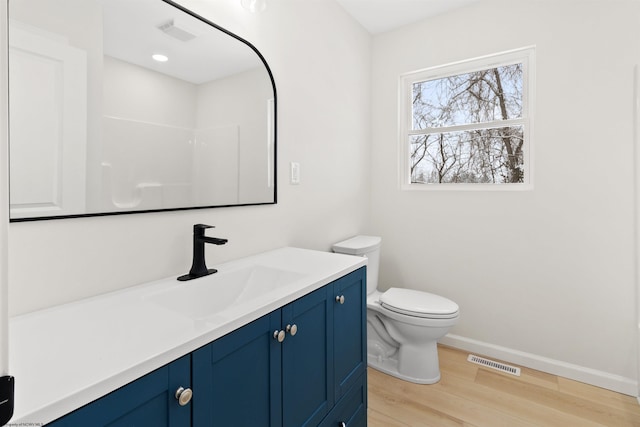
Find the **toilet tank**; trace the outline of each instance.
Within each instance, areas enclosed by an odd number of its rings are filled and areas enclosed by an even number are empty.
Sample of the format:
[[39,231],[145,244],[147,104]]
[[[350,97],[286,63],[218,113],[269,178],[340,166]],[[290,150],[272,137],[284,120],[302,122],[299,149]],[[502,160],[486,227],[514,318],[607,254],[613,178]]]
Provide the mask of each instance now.
[[381,242],[381,237],[360,235],[340,242],[333,245],[333,251],[337,253],[367,257],[367,295],[371,294],[377,289],[378,281],[379,261]]

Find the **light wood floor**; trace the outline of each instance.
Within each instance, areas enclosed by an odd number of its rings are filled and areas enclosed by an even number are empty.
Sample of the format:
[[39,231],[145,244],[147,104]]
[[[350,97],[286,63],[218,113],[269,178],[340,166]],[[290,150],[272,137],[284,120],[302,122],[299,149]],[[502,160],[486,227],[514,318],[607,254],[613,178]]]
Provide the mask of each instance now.
[[424,426],[443,427],[451,426],[498,427],[540,426],[579,427],[606,426],[617,427],[640,426],[640,406],[635,398],[523,367],[520,377],[507,374],[467,362],[468,353],[440,345],[439,352],[442,381],[433,385],[419,385],[402,381],[370,368],[368,372],[368,427]]

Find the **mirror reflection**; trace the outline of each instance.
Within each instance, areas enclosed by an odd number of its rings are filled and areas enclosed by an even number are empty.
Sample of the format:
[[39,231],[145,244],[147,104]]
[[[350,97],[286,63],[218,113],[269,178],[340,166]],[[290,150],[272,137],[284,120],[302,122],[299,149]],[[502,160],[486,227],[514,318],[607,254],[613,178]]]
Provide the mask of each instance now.
[[166,0],[9,0],[9,30],[10,191],[11,221],[162,210],[275,203],[275,86],[266,62],[253,46]]

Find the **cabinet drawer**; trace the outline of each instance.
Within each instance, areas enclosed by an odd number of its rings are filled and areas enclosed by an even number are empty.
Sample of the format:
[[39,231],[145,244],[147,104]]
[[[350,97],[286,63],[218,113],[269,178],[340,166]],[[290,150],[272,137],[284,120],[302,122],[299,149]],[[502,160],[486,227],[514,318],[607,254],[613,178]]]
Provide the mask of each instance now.
[[367,423],[367,399],[366,370],[355,382],[352,387],[337,403],[320,425],[320,427],[366,427]]

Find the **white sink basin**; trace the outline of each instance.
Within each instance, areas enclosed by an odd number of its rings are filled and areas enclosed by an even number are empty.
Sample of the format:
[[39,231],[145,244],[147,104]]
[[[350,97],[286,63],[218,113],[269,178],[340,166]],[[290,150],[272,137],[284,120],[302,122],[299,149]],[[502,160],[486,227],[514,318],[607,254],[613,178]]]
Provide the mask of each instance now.
[[202,319],[225,310],[233,305],[238,305],[264,296],[275,290],[292,284],[305,276],[304,274],[258,265],[253,265],[230,271],[220,271],[211,275],[185,282],[176,282],[175,286],[147,296],[143,299],[185,316],[195,319]]

